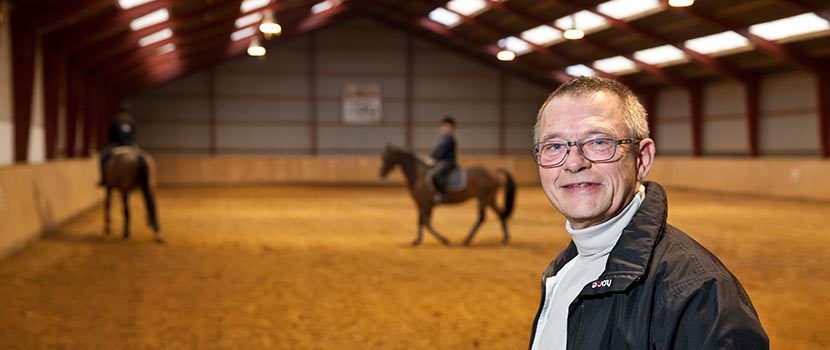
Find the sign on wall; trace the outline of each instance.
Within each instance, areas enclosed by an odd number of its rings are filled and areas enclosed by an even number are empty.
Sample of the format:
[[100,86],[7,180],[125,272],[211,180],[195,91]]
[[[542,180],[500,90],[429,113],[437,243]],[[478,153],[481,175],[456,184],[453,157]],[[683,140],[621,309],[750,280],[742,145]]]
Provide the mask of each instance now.
[[346,124],[368,124],[379,123],[381,120],[381,89],[379,84],[345,84],[343,91],[343,99],[342,103],[343,109],[343,122]]

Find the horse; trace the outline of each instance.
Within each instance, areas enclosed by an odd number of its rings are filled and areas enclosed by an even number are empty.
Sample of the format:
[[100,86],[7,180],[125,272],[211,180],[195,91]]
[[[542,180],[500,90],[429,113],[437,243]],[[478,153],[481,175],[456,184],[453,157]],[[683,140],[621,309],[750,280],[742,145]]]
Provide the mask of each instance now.
[[147,211],[147,217],[148,225],[153,229],[155,242],[163,243],[159,230],[153,188],[155,184],[155,165],[151,155],[135,146],[120,146],[112,148],[109,159],[104,170],[106,174],[104,184],[106,188],[105,209],[105,234],[110,235],[110,201],[113,190],[118,190],[121,194],[123,204],[124,224],[122,240],[126,241],[129,237],[130,214],[128,200],[128,196],[131,191],[137,188],[142,190]]
[[[478,201],[478,218],[464,242],[465,246],[470,244],[478,229],[485,219],[486,208],[489,207],[496,212],[501,221],[503,236],[501,244],[506,245],[509,239],[509,234],[506,221],[511,215],[514,205],[516,187],[512,177],[506,169],[491,169],[481,166],[474,166],[466,169],[467,173],[467,182],[464,188],[457,190],[450,189],[447,193],[447,204],[460,203],[475,197]],[[422,239],[422,230],[424,226],[440,241],[445,245],[449,244],[448,240],[434,230],[430,223],[432,210],[436,203],[434,197],[435,192],[428,183],[427,175],[429,168],[426,163],[413,153],[388,145],[382,155],[382,166],[380,170],[380,177],[384,179],[395,166],[400,166],[405,176],[410,193],[417,204],[419,213],[417,234],[417,238],[412,243],[413,247],[419,245]],[[496,204],[496,193],[502,186],[505,190],[504,208],[498,208]],[[499,173],[504,174],[504,181],[500,178]]]

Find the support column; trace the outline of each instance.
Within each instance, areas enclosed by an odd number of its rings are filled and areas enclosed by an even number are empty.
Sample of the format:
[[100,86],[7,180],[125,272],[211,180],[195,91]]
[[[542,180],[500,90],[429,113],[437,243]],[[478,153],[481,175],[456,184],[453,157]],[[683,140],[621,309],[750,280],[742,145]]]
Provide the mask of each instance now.
[[56,158],[57,127],[58,123],[58,114],[60,86],[60,77],[61,63],[60,56],[54,46],[45,42],[43,52],[43,87],[44,109],[44,119],[45,139],[46,159],[49,160]]
[[13,94],[14,161],[19,162],[26,162],[28,158],[28,146],[31,120],[33,89],[35,53],[35,38],[34,31],[26,25],[26,18],[21,18],[19,13],[16,17],[13,9],[11,17]]
[[498,154],[502,156],[506,154],[506,137],[507,97],[507,74],[504,69],[499,71],[498,105],[499,103],[498,109],[499,113],[498,118]]
[[821,157],[828,158],[830,157],[830,80],[830,73],[824,71],[815,73],[816,84],[817,106],[819,128],[820,153]]
[[745,109],[747,125],[748,139],[748,149],[750,157],[757,157],[760,155],[759,144],[759,129],[760,107],[759,94],[760,92],[759,81],[757,77],[752,77],[744,82],[745,96]]
[[80,93],[81,87],[76,69],[70,69],[67,75],[68,78],[66,82],[66,117],[65,140],[65,157],[70,158],[75,157],[77,128],[79,117],[79,108],[81,96]]
[[413,151],[413,116],[414,70],[414,42],[411,32],[406,32],[405,74],[405,109],[404,113],[405,125],[405,146],[408,151]]
[[217,156],[217,126],[216,103],[215,69],[214,67],[208,68],[208,85],[209,131],[209,147],[211,156]]
[[703,117],[702,113],[703,101],[703,96],[701,84],[696,84],[689,87],[689,105],[691,129],[692,151],[693,156],[698,157],[703,156],[702,147]]
[[318,103],[316,82],[317,78],[316,42],[314,33],[313,32],[309,34],[309,49],[308,53],[309,57],[309,69],[308,73],[309,85],[309,106],[310,146],[310,155],[315,156],[318,154],[317,143],[317,131],[318,126],[317,113],[317,103]]

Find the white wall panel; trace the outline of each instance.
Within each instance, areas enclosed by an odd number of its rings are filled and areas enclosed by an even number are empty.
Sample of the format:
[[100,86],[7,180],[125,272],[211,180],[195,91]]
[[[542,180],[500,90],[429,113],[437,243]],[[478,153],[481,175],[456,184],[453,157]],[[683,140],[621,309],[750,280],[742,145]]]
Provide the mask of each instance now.
[[[487,99],[497,100],[498,94],[498,80],[496,75],[482,76],[445,75],[440,77],[416,78],[414,82],[414,98],[422,98],[462,99],[466,98]],[[468,103],[477,103],[481,101],[464,101]]]
[[302,74],[274,74],[242,73],[224,73],[216,75],[216,94],[220,97],[251,96],[307,97],[309,93],[309,88],[307,76]]
[[[132,106],[132,110],[138,124],[142,119],[147,118],[155,120],[160,119],[173,121],[178,120],[209,120],[209,103],[206,96],[165,96],[157,94],[152,96],[140,96],[128,99]],[[137,125],[137,128],[141,129],[141,125]]]
[[145,96],[162,95],[172,95],[176,96],[187,95],[205,95],[208,93],[209,81],[209,75],[207,71],[202,71],[184,76],[155,88],[141,93]]
[[458,123],[459,128],[463,128],[463,123],[479,123],[483,122],[496,123],[499,117],[498,102],[494,100],[492,101],[482,101],[478,103],[450,102],[445,103],[435,102],[428,102],[421,100],[416,100],[413,109],[414,118],[421,123],[433,123],[437,126],[440,121],[444,116],[449,115],[455,118]]
[[308,120],[309,103],[305,100],[299,99],[286,99],[282,100],[262,98],[221,98],[216,100],[216,119],[222,121],[304,121]]
[[188,148],[207,149],[209,146],[209,124],[166,124],[154,124],[142,125],[141,129],[137,130],[138,143],[152,152],[154,148],[161,148],[165,149],[176,148]]
[[691,137],[688,123],[666,122],[662,122],[658,124],[657,131],[659,137],[656,142],[656,148],[658,153],[677,155],[682,154],[687,155],[691,155]]
[[819,147],[819,132],[817,126],[817,121],[815,115],[811,113],[796,113],[785,115],[778,115],[775,117],[762,117],[762,122],[760,126],[760,146],[762,154],[777,154],[781,153],[788,154],[817,154]]
[[396,144],[404,138],[404,127],[365,126],[349,126],[347,127],[320,127],[318,135],[318,146],[323,150],[327,150],[332,153],[339,149],[346,153],[356,153],[350,150],[364,151],[359,153],[380,154],[387,143],[392,144]]
[[356,73],[402,73],[405,68],[405,51],[396,52],[378,51],[367,52],[355,51],[331,51],[333,48],[327,48],[320,51],[317,55],[318,73],[323,76],[329,73],[339,73],[343,72]]
[[742,119],[717,119],[713,120],[706,120],[703,127],[704,152],[708,154],[748,154],[748,134],[746,128],[746,122]]
[[309,142],[310,132],[308,127],[304,126],[283,126],[261,125],[224,125],[217,130],[217,146],[221,148],[241,149],[252,148],[286,148],[290,149],[303,148],[308,148],[310,144]]
[[383,75],[361,74],[356,73],[354,74],[346,74],[330,75],[320,74],[317,84],[317,94],[321,97],[332,97],[341,98],[344,86],[347,84],[375,84],[380,85],[381,93],[384,98],[392,97],[397,98],[403,98],[405,95],[405,87],[404,74],[394,75]]

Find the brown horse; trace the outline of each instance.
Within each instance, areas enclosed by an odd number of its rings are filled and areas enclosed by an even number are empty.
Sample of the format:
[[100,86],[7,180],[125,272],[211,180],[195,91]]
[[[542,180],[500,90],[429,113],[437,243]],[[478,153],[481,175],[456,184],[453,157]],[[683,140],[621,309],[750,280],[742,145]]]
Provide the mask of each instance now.
[[141,188],[146,203],[148,225],[154,230],[155,241],[162,243],[157,219],[155,201],[153,193],[153,188],[155,184],[155,166],[152,158],[148,153],[133,146],[120,146],[112,149],[110,158],[105,168],[106,180],[104,184],[106,188],[105,208],[105,233],[110,235],[110,200],[112,191],[116,189],[120,191],[123,203],[124,223],[122,240],[127,240],[129,236],[130,212],[129,214],[128,195],[133,189]]
[[[463,245],[469,245],[476,232],[484,220],[486,207],[492,208],[498,215],[501,221],[503,232],[502,244],[508,244],[509,236],[506,221],[511,214],[513,208],[515,196],[515,184],[510,174],[504,169],[489,169],[482,166],[475,166],[467,169],[467,183],[464,189],[447,191],[447,203],[460,203],[472,198],[476,198],[479,204],[478,209],[478,219],[465,240]],[[439,203],[434,203],[434,192],[427,183],[427,172],[429,168],[425,163],[412,153],[387,145],[382,157],[383,164],[379,174],[384,178],[396,165],[400,166],[406,178],[408,187],[418,206],[419,215],[417,237],[411,245],[419,245],[422,239],[422,229],[425,225],[429,231],[444,244],[448,244],[447,240],[432,228],[430,221],[433,207]],[[505,201],[503,210],[496,207],[496,196],[498,189],[505,186]],[[500,178],[499,173],[504,174],[504,181]]]

